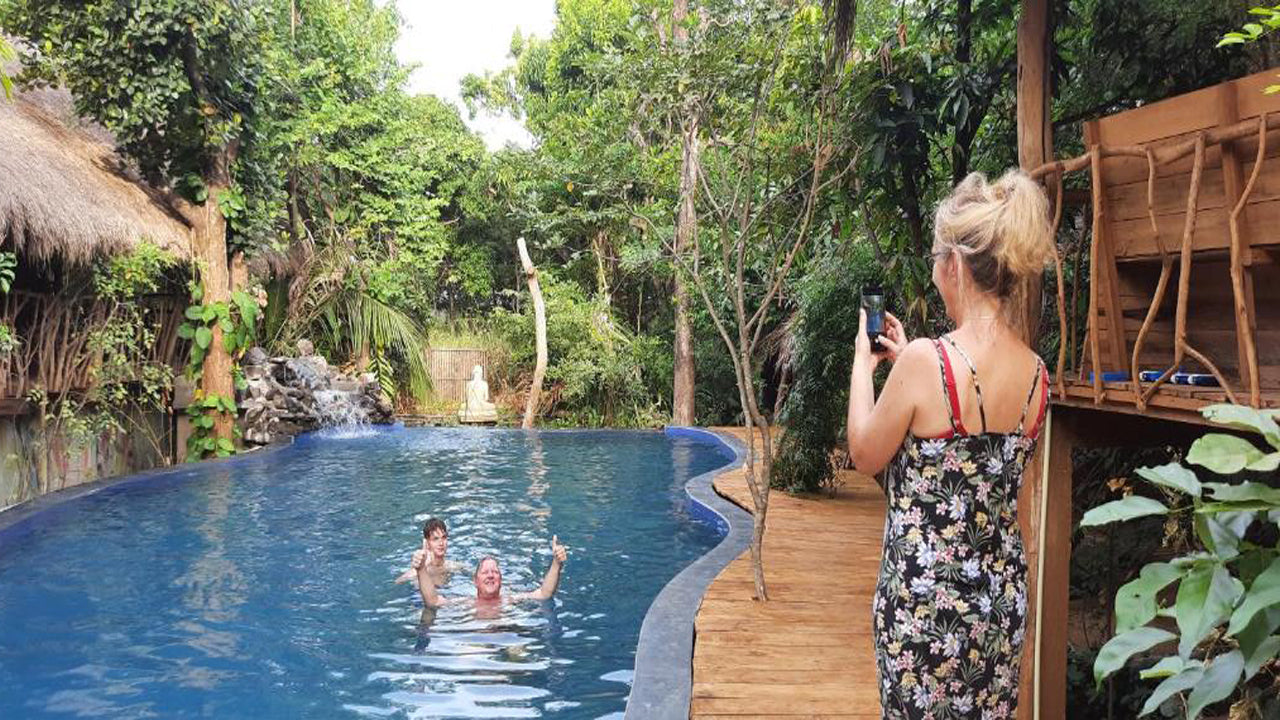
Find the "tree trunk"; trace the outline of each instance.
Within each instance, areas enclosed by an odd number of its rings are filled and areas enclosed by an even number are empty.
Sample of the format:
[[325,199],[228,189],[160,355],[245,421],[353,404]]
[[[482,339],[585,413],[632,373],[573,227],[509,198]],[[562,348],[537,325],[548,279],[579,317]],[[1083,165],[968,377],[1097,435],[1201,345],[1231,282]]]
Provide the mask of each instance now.
[[536,337],[536,364],[529,394],[526,404],[522,427],[531,430],[538,407],[547,364],[547,352],[545,307],[537,278],[537,272],[527,251],[523,237],[517,239],[517,247],[521,262],[534,304]]
[[[203,205],[194,209],[193,254],[199,268],[204,304],[230,301],[229,274],[226,237],[227,225],[219,205],[220,194],[230,188],[230,166],[234,159],[234,149],[227,147],[219,150],[214,157],[206,183],[208,197]],[[212,327],[212,340],[202,368],[201,390],[204,397],[219,396],[234,399],[231,357],[225,349],[222,328],[215,322]],[[227,413],[215,413],[213,433],[214,438],[232,440],[235,417]]]
[[[695,423],[695,407],[696,377],[689,309],[688,291],[682,278],[677,274],[674,283],[675,316],[673,406],[672,425],[689,426]],[[683,147],[679,191],[679,200],[674,247],[677,254],[682,253],[694,240],[697,229],[697,218],[694,203],[696,194],[699,163],[699,119],[693,102],[687,102],[681,122]],[[688,33],[684,26],[688,10],[688,0],[675,0],[672,13],[673,31],[677,53],[687,47]]]

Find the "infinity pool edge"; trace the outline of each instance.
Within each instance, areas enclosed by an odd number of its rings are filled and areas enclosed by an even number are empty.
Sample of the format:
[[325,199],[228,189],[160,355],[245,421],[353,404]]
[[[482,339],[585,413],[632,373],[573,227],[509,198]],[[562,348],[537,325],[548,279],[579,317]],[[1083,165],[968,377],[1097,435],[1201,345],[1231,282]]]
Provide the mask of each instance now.
[[729,435],[695,427],[666,427],[667,437],[688,437],[720,444],[734,455],[728,464],[691,478],[685,485],[686,492],[694,504],[718,516],[726,524],[727,532],[716,546],[686,567],[664,586],[652,603],[643,620],[638,642],[632,687],[623,720],[683,720],[689,717],[692,689],[692,666],[695,617],[702,598],[711,583],[726,566],[750,547],[751,514],[714,491],[713,481],[718,475],[740,467],[745,461],[746,444]]

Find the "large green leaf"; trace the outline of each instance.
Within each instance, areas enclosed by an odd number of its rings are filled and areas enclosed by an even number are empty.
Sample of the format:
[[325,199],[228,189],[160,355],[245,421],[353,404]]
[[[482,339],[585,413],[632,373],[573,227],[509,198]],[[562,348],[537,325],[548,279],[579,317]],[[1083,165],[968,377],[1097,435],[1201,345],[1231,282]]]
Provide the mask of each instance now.
[[1280,468],[1280,451],[1264,454],[1262,457],[1246,466],[1246,470],[1257,472],[1272,472]]
[[1179,463],[1171,463],[1155,467],[1139,468],[1136,474],[1157,485],[1170,488],[1198,498],[1201,493],[1201,484],[1194,473]]
[[1280,604],[1280,558],[1277,558],[1254,580],[1243,600],[1231,616],[1228,633],[1237,636],[1254,618],[1257,613]]
[[195,344],[202,350],[207,350],[210,345],[212,338],[212,332],[207,326],[201,326],[196,329],[194,336]]
[[1181,576],[1183,572],[1168,563],[1151,563],[1141,569],[1139,577],[1125,584],[1117,591],[1115,603],[1116,633],[1122,633],[1146,624],[1155,618],[1157,610],[1156,594]]
[[1246,502],[1259,501],[1272,504],[1280,508],[1280,489],[1276,489],[1257,482],[1242,482],[1237,484],[1215,483],[1206,483],[1202,486],[1207,490],[1214,500],[1222,502]]
[[1193,443],[1187,456],[1187,461],[1204,467],[1216,473],[1227,475],[1238,473],[1250,464],[1258,462],[1264,457],[1264,453],[1247,440],[1231,435],[1215,433],[1200,437]]
[[1157,645],[1176,639],[1174,634],[1158,628],[1143,626],[1115,636],[1100,649],[1094,664],[1094,681],[1100,686],[1103,680],[1124,666],[1128,659],[1137,653],[1146,651]]
[[1280,426],[1272,414],[1244,406],[1227,404],[1214,404],[1201,409],[1202,415],[1211,422],[1261,434],[1272,447],[1280,451]]
[[1101,505],[1086,512],[1081,522],[1082,527],[1101,525],[1146,516],[1167,514],[1169,510],[1165,505],[1155,500],[1135,495]]
[[1232,694],[1241,680],[1244,667],[1244,659],[1241,653],[1237,650],[1214,658],[1205,671],[1203,678],[1195,686],[1187,700],[1187,720],[1196,720],[1205,707],[1225,699]]
[[1215,563],[1204,563],[1198,565],[1186,574],[1179,585],[1175,607],[1175,614],[1180,633],[1179,654],[1184,660],[1189,658],[1196,645],[1216,627],[1230,617],[1233,608],[1243,589],[1223,565]]
[[1280,636],[1272,635],[1263,640],[1250,656],[1246,656],[1243,679],[1247,681],[1259,672],[1262,666],[1274,659],[1280,650]]
[[1245,628],[1235,637],[1246,662],[1246,679],[1252,676],[1263,663],[1273,655],[1275,651],[1265,646],[1275,630],[1280,627],[1280,606],[1274,606],[1257,613]]
[[1194,660],[1186,663],[1178,673],[1165,679],[1156,687],[1148,698],[1138,716],[1144,716],[1156,710],[1161,705],[1176,694],[1190,689],[1196,686],[1202,678],[1204,674],[1203,664],[1199,661]]
[[1195,520],[1197,533],[1206,546],[1222,560],[1229,560],[1239,555],[1239,544],[1249,527],[1257,517],[1257,513],[1252,511],[1239,511],[1197,514]]

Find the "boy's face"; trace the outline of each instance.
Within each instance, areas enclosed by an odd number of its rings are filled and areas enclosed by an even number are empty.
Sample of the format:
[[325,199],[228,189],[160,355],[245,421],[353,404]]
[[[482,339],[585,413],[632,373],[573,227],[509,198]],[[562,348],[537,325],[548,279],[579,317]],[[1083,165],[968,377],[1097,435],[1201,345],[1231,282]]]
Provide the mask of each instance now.
[[445,531],[438,529],[434,529],[426,539],[426,545],[433,555],[437,558],[443,559],[447,551],[448,537]]

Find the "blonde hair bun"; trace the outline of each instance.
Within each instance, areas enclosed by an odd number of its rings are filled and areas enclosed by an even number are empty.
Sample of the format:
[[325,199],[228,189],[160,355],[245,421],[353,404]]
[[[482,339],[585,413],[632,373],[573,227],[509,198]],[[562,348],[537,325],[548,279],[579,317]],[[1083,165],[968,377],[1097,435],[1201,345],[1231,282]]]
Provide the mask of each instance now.
[[953,249],[964,256],[976,281],[986,290],[1006,298],[1025,280],[1041,272],[1052,261],[1053,253],[1048,200],[1041,186],[1020,170],[1011,169],[993,184],[981,173],[975,172],[968,175],[937,208],[934,222],[935,244],[938,248]]

